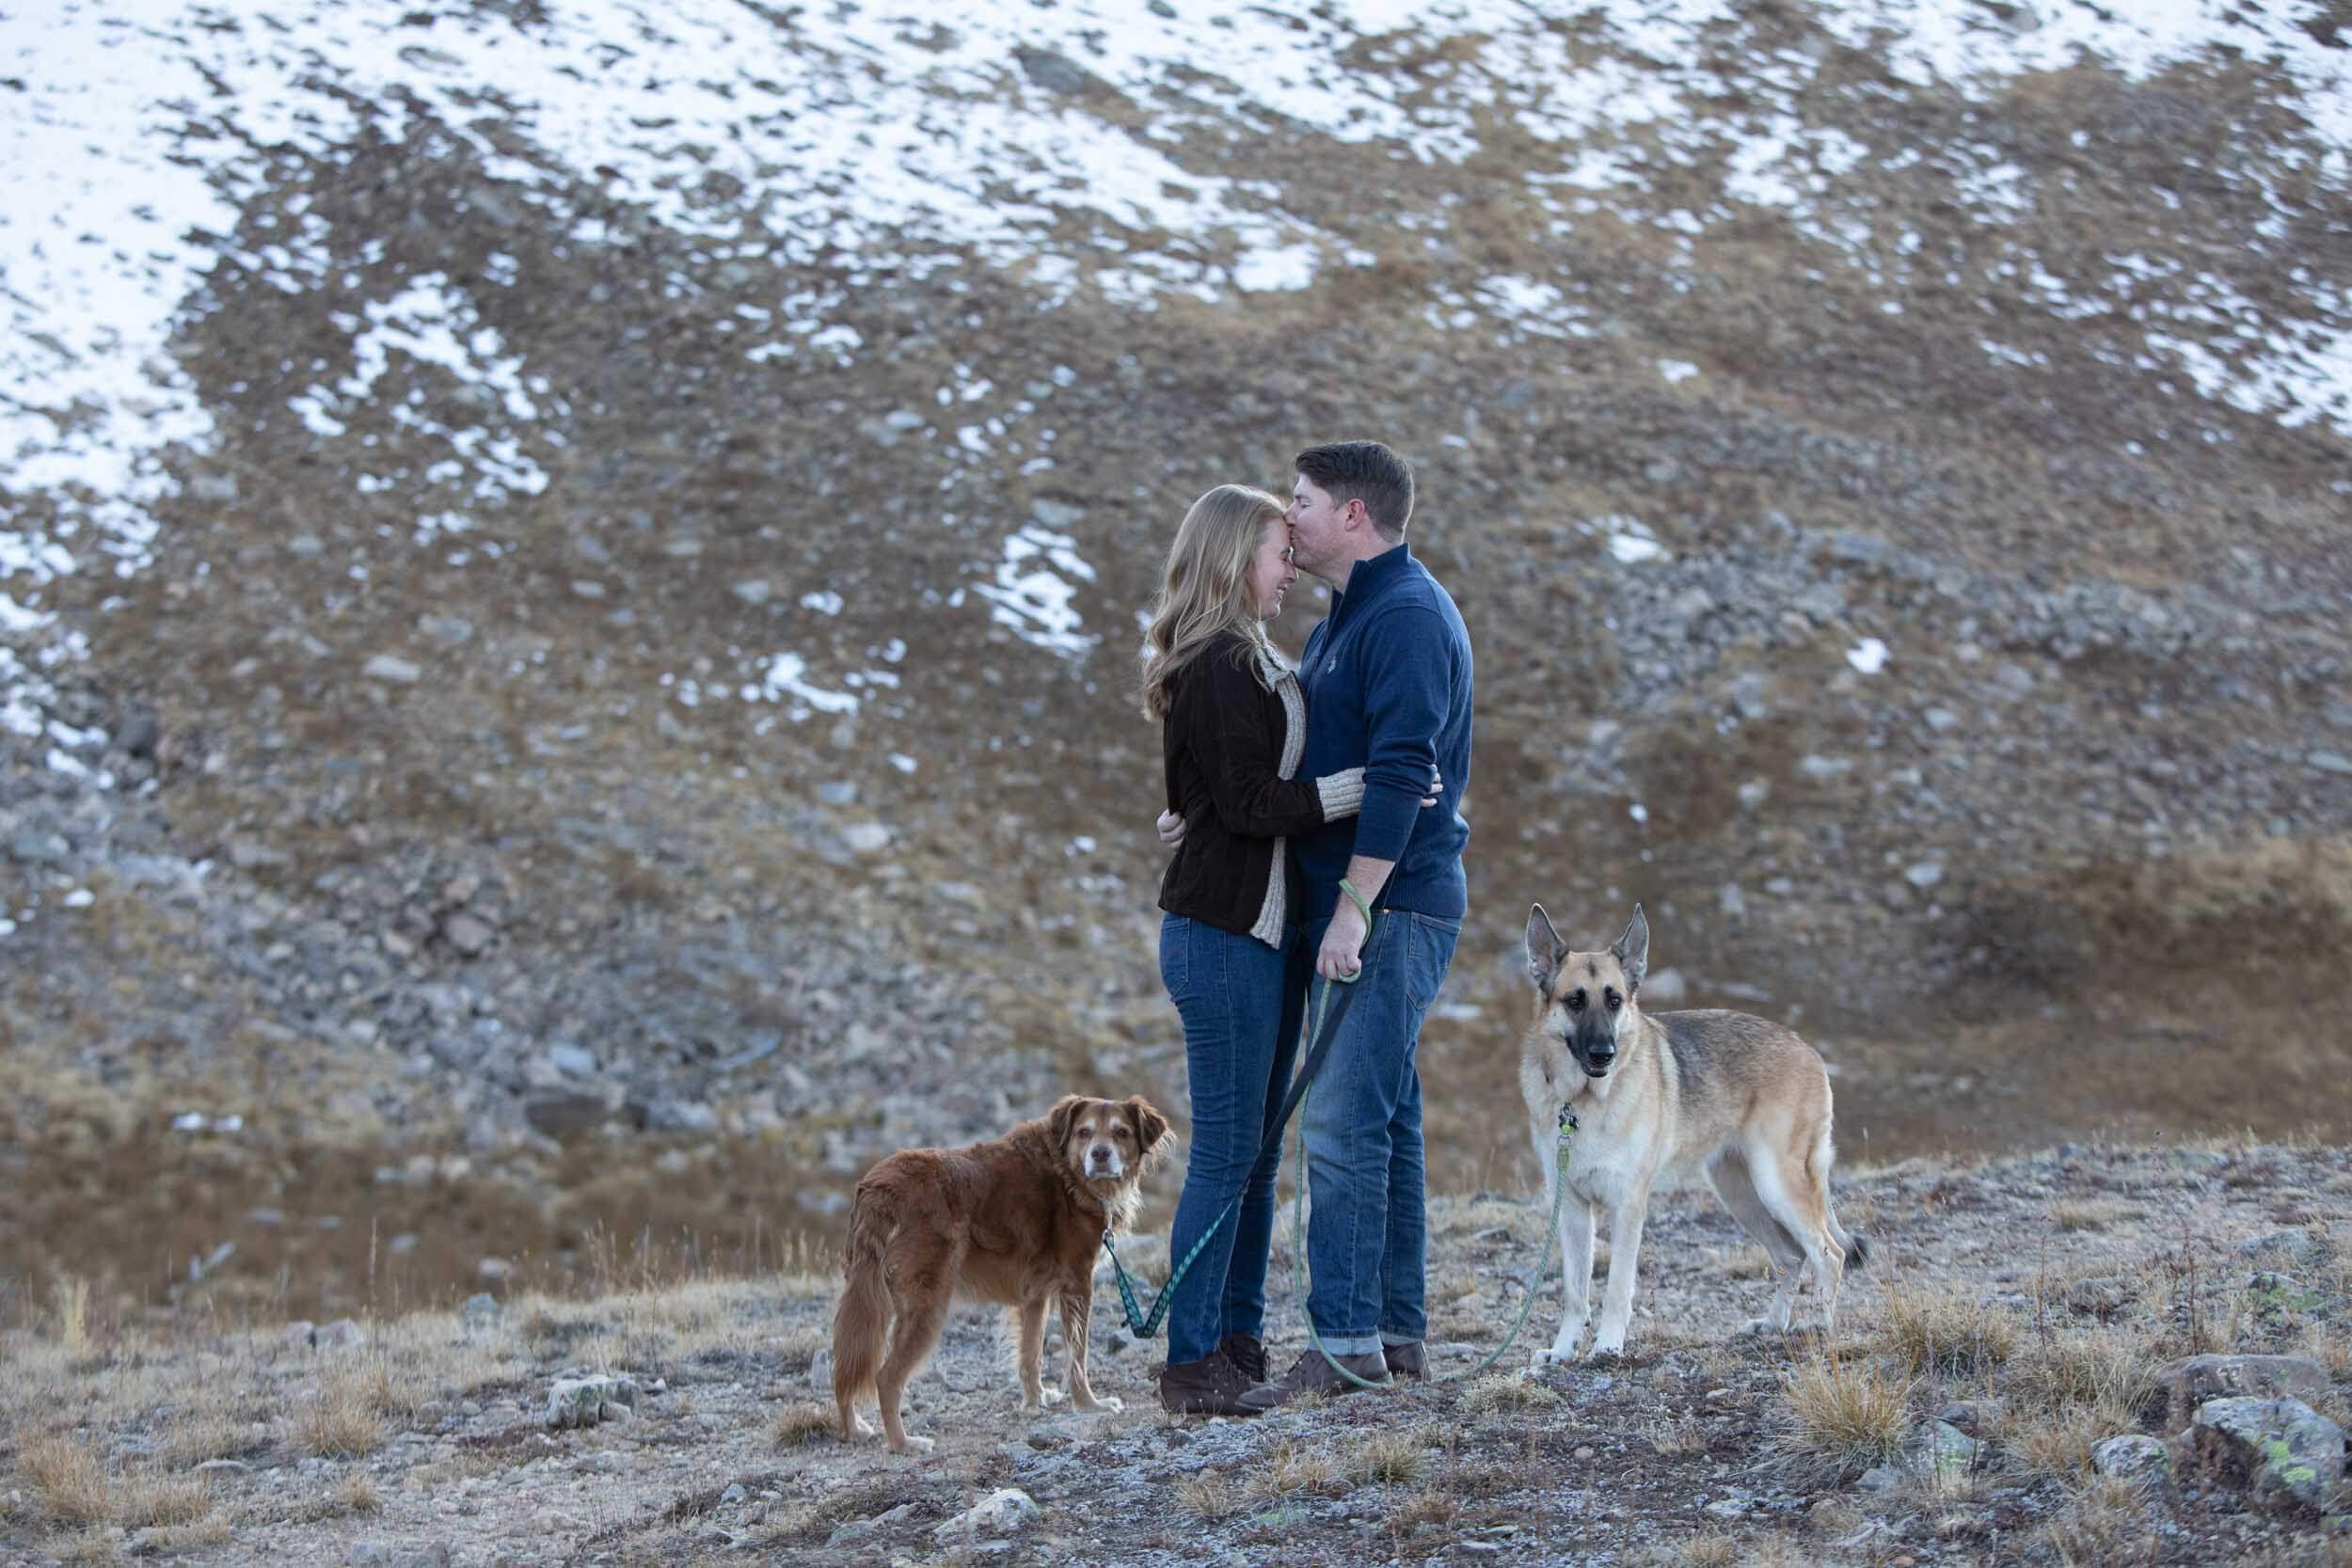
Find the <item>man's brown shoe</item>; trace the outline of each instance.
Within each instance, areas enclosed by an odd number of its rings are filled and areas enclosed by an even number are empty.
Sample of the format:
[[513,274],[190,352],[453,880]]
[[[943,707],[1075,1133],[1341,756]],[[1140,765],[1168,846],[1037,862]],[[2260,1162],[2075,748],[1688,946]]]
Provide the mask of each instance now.
[[[1335,1370],[1322,1351],[1311,1345],[1279,1381],[1261,1384],[1243,1392],[1238,1402],[1252,1413],[1274,1409],[1306,1394],[1343,1394],[1355,1391],[1359,1385]],[[1339,1366],[1372,1385],[1385,1385],[1389,1380],[1387,1364],[1378,1351],[1359,1354],[1335,1357]]]
[[1201,1360],[1167,1366],[1159,1375],[1159,1399],[1165,1411],[1179,1415],[1253,1416],[1261,1412],[1240,1405],[1238,1397],[1254,1383],[1219,1349]]
[[1269,1368],[1263,1343],[1255,1337],[1240,1334],[1226,1336],[1217,1348],[1246,1379],[1245,1387],[1269,1381]]
[[1384,1345],[1382,1354],[1388,1370],[1394,1379],[1424,1384],[1428,1380],[1425,1345],[1421,1339],[1406,1343]]

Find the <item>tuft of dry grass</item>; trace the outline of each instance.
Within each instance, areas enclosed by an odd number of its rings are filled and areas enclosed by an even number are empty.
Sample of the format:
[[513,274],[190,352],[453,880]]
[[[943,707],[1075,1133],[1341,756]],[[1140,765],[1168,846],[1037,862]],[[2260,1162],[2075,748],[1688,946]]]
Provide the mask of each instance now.
[[2156,1386],[2156,1364],[2145,1345],[2119,1332],[2101,1331],[2058,1338],[2019,1356],[2004,1383],[2004,1433],[2009,1449],[2028,1469],[2069,1477],[2088,1477],[2091,1471],[2091,1447],[2106,1437],[2134,1431]]
[[1366,1483],[1402,1483],[1418,1480],[1424,1468],[1429,1443],[1424,1433],[1416,1431],[1384,1431],[1371,1435],[1354,1456],[1349,1471],[1359,1481]]
[[93,1525],[48,1543],[49,1550],[55,1554],[56,1560],[72,1568],[108,1568],[121,1561],[117,1547],[118,1532],[110,1527]]
[[1706,1452],[1708,1441],[1703,1425],[1693,1414],[1686,1413],[1675,1420],[1654,1419],[1643,1422],[1639,1434],[1659,1455],[1671,1457]]
[[1174,1490],[1178,1502],[1191,1513],[1205,1518],[1221,1518],[1238,1511],[1248,1498],[1245,1489],[1236,1485],[1226,1471],[1209,1469],[1185,1476],[1177,1481]]
[[781,1446],[791,1446],[805,1443],[821,1436],[830,1435],[834,1429],[835,1412],[814,1402],[798,1402],[785,1407],[778,1415],[771,1428],[772,1439]]
[[1441,1486],[1432,1485],[1416,1491],[1393,1504],[1387,1514],[1387,1523],[1396,1529],[1412,1530],[1424,1526],[1442,1528],[1451,1524],[1460,1512],[1460,1503],[1452,1492]]
[[1470,1385],[1460,1401],[1464,1408],[1482,1414],[1502,1411],[1523,1411],[1555,1406],[1561,1402],[1561,1394],[1540,1382],[1512,1374],[1489,1373]]
[[212,1506],[209,1484],[201,1479],[141,1477],[127,1481],[119,1492],[114,1513],[117,1522],[128,1529],[155,1526],[190,1524],[206,1516]]
[[2158,1538],[2149,1529],[2147,1497],[2138,1481],[2123,1478],[2093,1477],[2074,1495],[2061,1513],[2043,1527],[2041,1535],[2062,1568],[2101,1568],[2153,1561]]
[[1694,1538],[1682,1544],[1676,1551],[1675,1561],[1683,1568],[1730,1568],[1743,1560],[1743,1546],[1738,1536],[1729,1534],[1718,1534]]
[[2019,1337],[2018,1323],[2006,1309],[1979,1298],[1963,1295],[1916,1291],[1899,1281],[1888,1287],[1883,1303],[1887,1330],[1896,1353],[1913,1376],[1975,1377],[1984,1375],[2009,1361],[2015,1352]]
[[167,1464],[184,1468],[216,1459],[239,1457],[255,1447],[249,1424],[235,1418],[231,1411],[216,1403],[184,1409],[173,1421],[163,1444],[163,1456]]
[[1782,1374],[1788,1427],[1775,1441],[1779,1451],[1801,1467],[1845,1480],[1898,1458],[1908,1421],[1912,1382],[1866,1360],[1815,1356]]
[[330,1458],[353,1458],[371,1453],[387,1436],[384,1402],[389,1385],[381,1364],[354,1363],[330,1367],[322,1376],[316,1396],[300,1406],[293,1422],[293,1440],[305,1452]]
[[1301,1443],[1285,1441],[1263,1451],[1259,1467],[1244,1482],[1245,1497],[1252,1501],[1283,1497],[1301,1491],[1324,1492],[1331,1488],[1341,1476],[1338,1467],[1327,1452]]
[[2102,1231],[2129,1218],[2134,1212],[2129,1206],[2107,1200],[2061,1200],[2052,1204],[2049,1216],[2058,1230],[2067,1232]]
[[33,1492],[37,1506],[47,1519],[72,1525],[95,1525],[110,1518],[113,1504],[102,1459],[92,1445],[70,1436],[40,1436],[25,1441],[18,1454],[18,1469]]

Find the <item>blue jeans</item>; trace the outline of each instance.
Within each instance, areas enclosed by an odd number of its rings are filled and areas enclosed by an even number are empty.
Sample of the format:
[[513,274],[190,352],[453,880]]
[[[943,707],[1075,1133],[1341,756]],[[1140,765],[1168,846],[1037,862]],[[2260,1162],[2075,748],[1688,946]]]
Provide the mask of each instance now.
[[[1160,952],[1163,980],[1178,1009],[1185,1036],[1191,1115],[1187,1168],[1169,1238],[1172,1269],[1242,1189],[1293,1071],[1308,974],[1292,941],[1279,949],[1185,917],[1164,915]],[[1275,1164],[1270,1161],[1176,1286],[1168,1322],[1169,1365],[1204,1359],[1230,1334],[1262,1337],[1265,1281],[1274,1217]]]
[[[1417,1046],[1422,1021],[1443,984],[1458,940],[1459,920],[1381,910],[1364,951],[1362,973],[1325,1062],[1308,1094],[1303,1125],[1311,1204],[1306,1246],[1311,1280],[1307,1309],[1326,1348],[1335,1355],[1363,1354],[1425,1336],[1425,1168]],[[1309,925],[1300,942],[1311,965],[1328,921]]]

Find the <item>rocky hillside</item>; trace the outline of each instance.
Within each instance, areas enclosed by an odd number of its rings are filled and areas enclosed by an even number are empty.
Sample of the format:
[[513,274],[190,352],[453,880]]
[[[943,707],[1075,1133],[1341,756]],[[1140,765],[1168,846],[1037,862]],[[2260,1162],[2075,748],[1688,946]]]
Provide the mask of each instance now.
[[[1657,928],[1657,995],[1755,1007],[1805,1029],[1836,1065],[1845,1146],[1873,1154],[2240,1125],[2345,1135],[2352,882],[2351,508],[2352,24],[2340,4],[2095,8],[2067,0],[1443,6],[1065,2],[1055,7],[159,0],[135,13],[67,6],[8,28],[0,542],[0,1158],[30,1200],[0,1215],[0,1293],[71,1267],[127,1301],[288,1303],[310,1312],[460,1293],[501,1269],[577,1274],[601,1244],[750,1256],[827,1218],[862,1164],[897,1145],[979,1135],[1079,1086],[1184,1102],[1182,1052],[1154,967],[1156,736],[1131,700],[1136,616],[1184,504],[1224,479],[1279,484],[1307,440],[1380,435],[1419,466],[1415,548],[1455,591],[1480,654],[1470,925],[1427,1047],[1435,1180],[1456,1191],[1519,1179],[1509,1090],[1518,929],[1533,898],[1592,941],[1640,897]],[[1307,594],[1278,629],[1295,647],[1319,611]]]
[[[2151,1148],[2074,1145],[2000,1163],[1910,1164],[1841,1182],[1840,1211],[1876,1244],[1870,1269],[1849,1277],[1836,1343],[1739,1333],[1772,1294],[1762,1258],[1712,1202],[1678,1196],[1653,1213],[1629,1354],[1525,1375],[1524,1341],[1484,1378],[1466,1377],[1516,1319],[1548,1215],[1517,1193],[1439,1201],[1432,1222],[1433,1384],[1359,1394],[1248,1423],[1162,1416],[1151,1378],[1164,1346],[1129,1343],[1101,1283],[1090,1372],[1118,1412],[1025,1414],[989,1315],[964,1309],[909,1393],[909,1425],[938,1448],[907,1460],[831,1435],[828,1321],[837,1278],[812,1257],[757,1282],[693,1281],[566,1300],[485,1294],[457,1311],[218,1334],[190,1313],[155,1325],[109,1320],[62,1295],[35,1328],[0,1335],[0,1375],[18,1399],[0,1457],[0,1555],[34,1565],[160,1560],[425,1568],[1043,1563],[1110,1565],[1492,1562],[1652,1568],[2215,1564],[2339,1568],[2352,1557],[2344,1429],[2352,1422],[2352,1232],[2342,1220],[2352,1167],[2344,1151],[2238,1142]],[[1303,1348],[1286,1254],[1277,1253],[1269,1323],[1279,1361]],[[1527,1336],[1547,1343],[1558,1306],[1548,1279]]]

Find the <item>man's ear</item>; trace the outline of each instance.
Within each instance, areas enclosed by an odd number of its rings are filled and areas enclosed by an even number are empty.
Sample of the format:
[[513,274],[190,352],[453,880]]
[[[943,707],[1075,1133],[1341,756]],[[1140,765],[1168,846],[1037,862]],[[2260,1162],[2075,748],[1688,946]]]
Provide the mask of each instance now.
[[1549,994],[1566,950],[1539,902],[1532,906],[1526,928],[1526,944],[1530,976],[1537,991]]
[[1172,1134],[1168,1117],[1140,1097],[1135,1096],[1123,1102],[1135,1128],[1140,1151],[1147,1155],[1156,1152],[1160,1147]]
[[1086,1102],[1084,1097],[1072,1095],[1063,1097],[1048,1113],[1047,1124],[1057,1150],[1066,1151],[1072,1132],[1080,1109]]
[[1646,972],[1649,940],[1649,929],[1641,906],[1637,903],[1628,928],[1609,951],[1617,958],[1626,976],[1629,996],[1636,992]]

